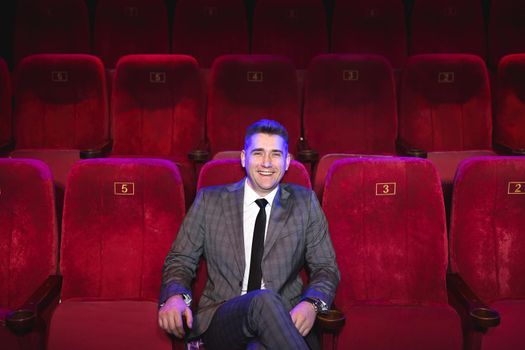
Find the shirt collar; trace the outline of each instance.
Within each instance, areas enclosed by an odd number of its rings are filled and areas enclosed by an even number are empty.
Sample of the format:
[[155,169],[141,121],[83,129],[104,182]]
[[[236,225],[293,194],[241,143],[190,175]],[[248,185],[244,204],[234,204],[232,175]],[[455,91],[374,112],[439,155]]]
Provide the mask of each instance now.
[[244,189],[244,205],[246,206],[256,202],[254,201],[260,198],[265,198],[268,202],[269,206],[271,207],[274,199],[277,193],[279,186],[279,185],[273,190],[269,193],[266,196],[262,197],[255,192],[248,184],[246,179],[245,178]]

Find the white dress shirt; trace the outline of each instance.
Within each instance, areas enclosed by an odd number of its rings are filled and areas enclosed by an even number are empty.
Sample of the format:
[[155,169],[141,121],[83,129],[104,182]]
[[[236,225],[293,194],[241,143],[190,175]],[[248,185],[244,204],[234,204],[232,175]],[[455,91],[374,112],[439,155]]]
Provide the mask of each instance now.
[[[265,208],[266,216],[265,239],[266,235],[273,201],[278,190],[278,186],[264,197],[259,196],[249,185],[245,179],[244,190],[243,213],[243,233],[244,241],[245,263],[245,269],[243,278],[241,295],[246,294],[248,286],[249,275],[250,269],[251,253],[254,230],[255,222],[260,209],[258,205],[254,201],[260,198],[265,198],[268,203]],[[265,289],[263,279],[261,282],[261,289]]]

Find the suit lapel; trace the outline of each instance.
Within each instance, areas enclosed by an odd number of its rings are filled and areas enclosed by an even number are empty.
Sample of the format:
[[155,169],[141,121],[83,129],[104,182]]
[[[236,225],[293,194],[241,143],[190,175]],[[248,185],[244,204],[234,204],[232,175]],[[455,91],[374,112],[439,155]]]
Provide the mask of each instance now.
[[284,226],[291,211],[292,203],[290,199],[290,193],[285,186],[281,184],[278,191],[277,195],[275,197],[273,205],[271,211],[267,234],[266,236],[264,248],[263,259],[264,260],[276,241],[282,231]]
[[232,253],[234,255],[239,271],[240,276],[244,276],[245,262],[243,229],[243,209],[244,187],[244,179],[237,183],[227,186],[227,190],[223,194],[224,198],[223,211],[225,220],[230,223],[231,231],[226,233],[230,241],[233,250]]

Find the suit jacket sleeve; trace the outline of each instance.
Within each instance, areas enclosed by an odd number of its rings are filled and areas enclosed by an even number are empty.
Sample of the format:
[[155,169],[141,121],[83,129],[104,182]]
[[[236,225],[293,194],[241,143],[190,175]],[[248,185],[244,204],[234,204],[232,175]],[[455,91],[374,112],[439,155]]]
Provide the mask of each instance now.
[[305,257],[306,263],[310,272],[310,281],[302,296],[304,297],[317,298],[322,300],[329,306],[331,305],[335,295],[336,289],[340,279],[340,275],[335,258],[335,254],[329,233],[327,220],[316,197],[314,192],[311,192],[310,199],[310,207],[308,224],[306,228],[306,250]]
[[191,283],[194,277],[196,269],[203,251],[205,227],[205,208],[204,191],[200,191],[197,196],[192,206],[185,217],[177,235],[165,260],[162,275],[162,283],[159,303],[163,303],[170,297],[177,294],[187,294],[191,296]]

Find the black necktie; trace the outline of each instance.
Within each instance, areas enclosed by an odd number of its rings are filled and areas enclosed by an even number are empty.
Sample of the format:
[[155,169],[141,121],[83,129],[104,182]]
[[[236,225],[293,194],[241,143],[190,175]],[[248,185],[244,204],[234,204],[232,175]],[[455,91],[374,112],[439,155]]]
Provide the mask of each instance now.
[[263,197],[262,199],[258,199],[254,202],[260,207],[259,212],[256,218],[252,243],[251,253],[250,268],[247,292],[257,290],[261,288],[262,272],[261,265],[264,248],[264,240],[266,224],[266,213],[265,208],[268,202]]

